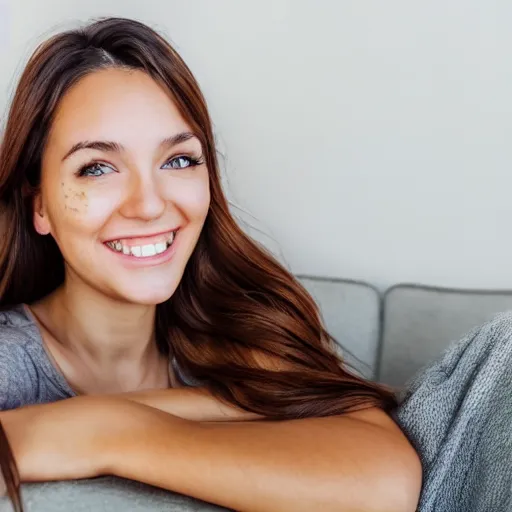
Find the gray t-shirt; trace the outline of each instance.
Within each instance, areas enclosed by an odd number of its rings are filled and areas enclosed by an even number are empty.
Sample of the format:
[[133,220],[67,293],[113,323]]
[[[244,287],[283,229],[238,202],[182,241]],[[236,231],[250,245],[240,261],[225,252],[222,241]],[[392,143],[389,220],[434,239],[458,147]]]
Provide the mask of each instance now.
[[33,317],[26,307],[21,305],[12,309],[0,312],[0,410],[11,409],[26,405],[52,402],[75,396],[75,394],[60,371],[54,366],[44,346],[40,331]]
[[[31,312],[23,304],[8,310],[0,312],[0,410],[12,409],[26,405],[48,403],[76,396],[63,375],[54,365],[47,352],[38,326]],[[195,385],[194,381],[188,378],[173,364],[173,369],[181,385]]]

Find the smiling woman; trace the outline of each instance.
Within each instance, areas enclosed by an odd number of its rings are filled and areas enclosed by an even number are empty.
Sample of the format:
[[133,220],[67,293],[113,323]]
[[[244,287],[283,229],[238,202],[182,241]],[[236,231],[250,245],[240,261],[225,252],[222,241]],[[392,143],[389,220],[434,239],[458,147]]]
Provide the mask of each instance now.
[[243,232],[232,217],[221,188],[212,128],[205,101],[191,72],[170,45],[149,27],[132,20],[110,18],[53,37],[38,48],[23,73],[11,108],[0,152],[0,193],[3,243],[0,248],[0,414],[22,480],[69,479],[111,474],[152,484],[239,510],[319,510],[414,511],[422,474],[416,454],[389,415],[395,404],[393,393],[352,373],[337,356],[313,300],[291,274]]

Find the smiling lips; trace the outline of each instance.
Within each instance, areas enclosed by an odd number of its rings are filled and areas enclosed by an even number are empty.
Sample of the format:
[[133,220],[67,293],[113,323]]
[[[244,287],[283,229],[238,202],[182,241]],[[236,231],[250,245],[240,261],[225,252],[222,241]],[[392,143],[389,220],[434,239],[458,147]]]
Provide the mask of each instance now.
[[117,239],[105,242],[105,245],[114,251],[126,255],[141,258],[151,257],[166,252],[173,243],[177,230],[176,230],[154,236],[134,238]]

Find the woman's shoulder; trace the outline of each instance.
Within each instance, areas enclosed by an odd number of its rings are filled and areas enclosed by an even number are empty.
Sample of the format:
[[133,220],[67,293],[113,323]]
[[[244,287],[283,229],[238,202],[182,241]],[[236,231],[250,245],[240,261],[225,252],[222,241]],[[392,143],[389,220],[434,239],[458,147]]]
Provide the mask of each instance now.
[[0,364],[2,363],[1,359],[18,356],[23,354],[30,355],[37,358],[43,349],[41,337],[39,329],[25,306],[19,305],[6,309],[0,310]]
[[23,305],[0,311],[0,410],[10,409],[29,403],[33,400],[32,393],[35,388],[32,384],[37,377],[37,362],[41,356],[43,348],[39,339],[38,329]]
[[37,336],[37,328],[32,318],[24,305],[18,305],[9,308],[0,310],[0,344],[5,346],[16,345],[18,346],[35,341],[35,333]]

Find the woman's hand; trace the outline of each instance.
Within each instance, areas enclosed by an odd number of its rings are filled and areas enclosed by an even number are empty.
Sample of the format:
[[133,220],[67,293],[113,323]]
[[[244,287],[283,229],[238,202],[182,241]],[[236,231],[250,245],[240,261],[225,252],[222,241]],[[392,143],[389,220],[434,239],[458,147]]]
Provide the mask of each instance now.
[[129,427],[133,409],[144,407],[126,400],[98,397],[78,397],[49,404],[30,406],[0,413],[0,417],[13,452],[22,481],[60,480],[93,477],[109,473],[109,468],[111,453],[109,449],[116,430],[120,432]]

